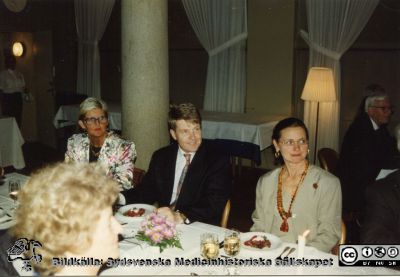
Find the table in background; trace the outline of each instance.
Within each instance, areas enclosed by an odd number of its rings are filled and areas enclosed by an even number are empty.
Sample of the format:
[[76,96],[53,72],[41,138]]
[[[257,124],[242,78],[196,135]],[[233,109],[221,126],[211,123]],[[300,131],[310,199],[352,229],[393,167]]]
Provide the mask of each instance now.
[[[76,125],[78,121],[79,115],[79,103],[74,105],[62,105],[58,110],[53,120],[53,125],[58,129],[63,127]],[[114,103],[110,103],[106,106],[108,106],[108,110],[109,128],[113,130],[122,130],[121,123],[121,105]]]
[[[172,264],[169,266],[164,265],[154,266],[141,266],[135,265],[120,266],[103,271],[100,275],[189,275],[193,272],[199,275],[226,275],[226,267],[222,266],[190,266],[182,265],[178,266],[174,265],[175,259],[191,259],[200,258],[200,235],[203,233],[214,233],[218,235],[219,241],[223,240],[226,229],[216,226],[196,222],[189,225],[182,224],[177,226],[183,250],[175,248],[167,248],[163,253],[159,253],[158,247],[152,247],[145,243],[135,244],[126,240],[120,241],[120,258],[133,259],[170,259]],[[316,268],[313,266],[275,266],[275,259],[283,250],[287,246],[298,248],[296,244],[286,243],[282,243],[278,248],[266,251],[251,250],[242,248],[239,254],[234,258],[243,259],[259,259],[257,258],[271,259],[272,265],[266,266],[237,266],[238,275],[348,275],[395,275],[399,272],[387,268],[365,267],[338,267],[338,257],[334,255],[322,252],[312,247],[305,247],[304,258],[311,259],[333,259],[333,266],[320,266]],[[140,224],[124,225],[124,229],[135,228]],[[289,256],[297,258],[297,250]],[[219,254],[225,254],[222,248]]]
[[[219,112],[201,111],[202,117],[202,135],[204,139],[214,140],[214,143],[217,144],[218,148],[230,155],[253,160],[257,165],[261,164],[261,156],[260,152],[271,145],[271,138],[273,129],[276,124],[283,117],[277,116],[264,116],[248,114]],[[66,105],[59,108],[53,121],[54,126],[57,128],[74,125],[77,123],[79,112],[79,105]],[[110,103],[108,112],[109,116],[109,125],[110,129],[121,130],[121,109],[120,105],[114,103]]]
[[0,120],[0,165],[3,167],[12,166],[17,169],[21,169],[25,167],[25,163],[22,148],[23,143],[24,145],[24,140],[22,136],[19,128],[14,117],[1,117]]
[[202,111],[202,132],[203,138],[210,139],[214,139],[219,148],[223,151],[233,156],[249,159],[253,161],[259,166],[261,163],[261,155],[260,153],[272,144],[271,138],[274,127],[282,117],[280,116],[266,116],[250,114],[234,113],[220,112]]

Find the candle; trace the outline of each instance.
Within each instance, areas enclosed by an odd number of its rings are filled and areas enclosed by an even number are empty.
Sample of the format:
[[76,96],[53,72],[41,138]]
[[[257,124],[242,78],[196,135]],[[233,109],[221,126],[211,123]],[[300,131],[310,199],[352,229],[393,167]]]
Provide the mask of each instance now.
[[306,238],[301,235],[299,235],[298,238],[298,245],[297,258],[302,258],[304,257],[304,253]]
[[303,258],[304,256],[304,251],[306,242],[306,238],[310,232],[310,230],[306,230],[303,234],[298,236],[298,244],[297,257],[299,258]]

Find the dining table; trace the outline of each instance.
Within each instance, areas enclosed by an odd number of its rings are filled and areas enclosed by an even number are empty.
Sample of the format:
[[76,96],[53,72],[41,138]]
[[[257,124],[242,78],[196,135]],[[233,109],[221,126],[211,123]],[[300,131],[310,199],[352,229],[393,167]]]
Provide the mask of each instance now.
[[[167,248],[161,254],[158,247],[151,246],[145,242],[132,238],[140,226],[140,221],[136,222],[125,222],[123,234],[125,238],[119,242],[120,257],[116,259],[111,259],[107,261],[108,268],[101,272],[100,275],[217,275],[338,275],[398,275],[398,271],[382,267],[349,267],[339,266],[338,256],[323,252],[313,247],[305,246],[301,261],[307,261],[300,265],[295,262],[298,256],[298,245],[293,243],[281,242],[267,250],[246,248],[242,246],[238,255],[234,257],[228,257],[221,248],[217,259],[211,260],[204,260],[200,254],[200,236],[205,233],[213,233],[217,235],[218,239],[222,242],[227,229],[221,227],[198,222],[187,225],[179,224],[176,228],[183,248]],[[289,254],[287,258],[279,259],[277,258],[287,247],[293,251],[287,251],[285,255]]]
[[14,117],[0,117],[0,166],[5,167],[12,166],[16,169],[21,169],[25,167],[25,162],[23,154],[22,146],[25,142],[17,123]]

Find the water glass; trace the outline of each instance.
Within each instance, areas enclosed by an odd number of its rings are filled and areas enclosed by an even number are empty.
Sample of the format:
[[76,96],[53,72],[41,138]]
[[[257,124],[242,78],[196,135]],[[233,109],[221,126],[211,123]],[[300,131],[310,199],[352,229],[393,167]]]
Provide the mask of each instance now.
[[16,202],[18,198],[18,194],[20,189],[20,183],[17,181],[12,181],[12,179],[9,183],[9,195],[14,201],[14,205],[16,205]]
[[210,259],[215,259],[218,257],[219,253],[219,246],[218,237],[216,234],[210,233],[203,233],[205,234],[201,234],[200,243],[200,251],[203,258]]
[[239,254],[240,250],[240,233],[236,230],[227,230],[225,234],[224,241],[224,250],[227,256],[233,257]]

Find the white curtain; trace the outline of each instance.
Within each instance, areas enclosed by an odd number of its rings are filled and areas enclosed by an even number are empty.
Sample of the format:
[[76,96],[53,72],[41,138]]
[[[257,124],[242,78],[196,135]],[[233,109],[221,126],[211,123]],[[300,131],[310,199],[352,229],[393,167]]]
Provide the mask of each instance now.
[[100,58],[98,46],[98,43],[102,36],[109,20],[115,1],[116,0],[74,0],[75,14],[75,19],[78,37],[78,58],[77,81],[77,91],[79,94],[83,94],[101,99],[100,74]]
[[193,28],[202,45],[207,51],[209,56],[204,104],[203,109],[213,111],[238,112],[244,112],[245,102],[246,78],[246,62],[245,60],[247,32],[247,4],[246,0],[182,0],[186,13]]
[[[318,66],[332,68],[334,74],[337,99],[335,102],[321,102],[320,105],[317,144],[317,149],[328,147],[339,151],[339,140],[340,100],[341,96],[340,79],[340,58],[349,48],[354,42],[368,21],[379,1],[380,0],[331,0],[327,1],[315,0],[306,0],[307,10],[308,33],[302,30],[301,33],[302,38],[308,43],[310,50],[309,63],[309,67]],[[314,137],[316,126],[316,121],[317,103],[313,102],[305,101],[304,108],[304,122],[308,126],[310,133],[310,149],[312,152],[310,156],[314,156]]]

